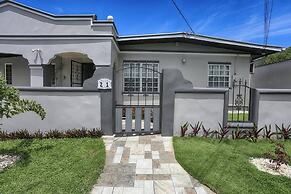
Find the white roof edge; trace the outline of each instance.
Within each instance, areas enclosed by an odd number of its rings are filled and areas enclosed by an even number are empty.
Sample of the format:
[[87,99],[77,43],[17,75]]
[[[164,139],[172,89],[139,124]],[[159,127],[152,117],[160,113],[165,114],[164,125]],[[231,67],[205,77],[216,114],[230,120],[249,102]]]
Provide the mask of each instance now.
[[138,35],[120,36],[118,37],[118,41],[122,42],[123,41],[145,40],[155,39],[155,40],[159,39],[176,38],[181,38],[205,41],[216,43],[233,45],[236,46],[240,46],[252,48],[261,49],[265,49],[275,51],[281,51],[285,49],[283,47],[275,46],[267,46],[254,43],[251,43],[238,41],[226,39],[214,37],[205,36],[197,34],[191,34],[183,32],[177,32],[175,33],[168,33],[148,34]]

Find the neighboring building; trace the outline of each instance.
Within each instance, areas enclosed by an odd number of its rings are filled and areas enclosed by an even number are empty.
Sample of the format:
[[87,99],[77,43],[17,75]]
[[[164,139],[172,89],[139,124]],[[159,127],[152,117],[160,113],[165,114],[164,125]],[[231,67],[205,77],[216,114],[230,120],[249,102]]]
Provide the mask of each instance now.
[[259,60],[254,63],[255,65],[255,73],[253,79],[253,85],[257,88],[280,89],[291,89],[291,60],[288,60],[276,63],[270,64],[264,64],[263,60]]
[[[160,101],[162,71],[166,69],[176,69],[180,71],[186,80],[190,81],[195,88],[231,88],[233,79],[244,79],[250,85],[253,68],[253,60],[267,54],[281,51],[282,47],[270,46],[265,46],[257,44],[235,41],[187,33],[173,33],[127,36],[119,36],[112,17],[110,16],[105,20],[100,20],[94,15],[54,15],[11,1],[1,1],[0,6],[0,70],[4,75],[8,84],[15,86],[36,87],[82,87],[87,79],[98,74],[97,70],[106,67],[113,67],[113,73],[114,105],[159,105]],[[124,116],[124,110],[119,110]]]

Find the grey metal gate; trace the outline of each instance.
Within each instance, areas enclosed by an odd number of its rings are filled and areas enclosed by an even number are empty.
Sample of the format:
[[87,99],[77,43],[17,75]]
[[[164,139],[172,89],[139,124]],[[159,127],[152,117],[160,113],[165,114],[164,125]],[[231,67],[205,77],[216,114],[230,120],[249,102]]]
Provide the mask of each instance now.
[[248,84],[246,80],[238,79],[239,80],[234,79],[232,85],[232,86],[229,91],[230,101],[230,109],[228,112],[228,121],[231,122],[237,122],[246,123],[251,122],[251,94],[251,89],[252,89]]
[[160,133],[160,122],[161,112],[160,107],[161,97],[161,82],[162,74],[158,70],[158,63],[156,62],[141,61],[135,62],[132,61],[127,63],[125,62],[122,68],[115,71],[116,87],[119,87],[119,92],[117,91],[115,95],[119,96],[119,98],[116,102],[115,113],[115,134],[130,135],[151,134]]

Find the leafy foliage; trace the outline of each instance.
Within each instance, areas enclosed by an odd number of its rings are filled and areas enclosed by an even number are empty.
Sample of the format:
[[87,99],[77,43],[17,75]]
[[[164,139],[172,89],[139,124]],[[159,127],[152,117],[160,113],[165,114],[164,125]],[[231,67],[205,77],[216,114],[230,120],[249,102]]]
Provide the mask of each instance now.
[[207,137],[206,138],[213,134],[215,132],[210,130],[212,129],[208,128],[207,130],[204,126],[205,125],[202,125],[203,135],[203,137]]
[[190,135],[191,136],[197,136],[197,135],[201,129],[202,124],[203,123],[198,121],[194,126],[191,124],[190,125],[191,129],[192,127],[192,131]]
[[284,140],[287,140],[291,138],[291,127],[289,124],[286,128],[283,123],[281,127],[280,127],[277,125],[275,125],[277,130],[278,130],[280,135],[281,135]]
[[19,139],[31,139],[35,138],[38,139],[42,139],[47,138],[45,139],[64,138],[78,138],[93,137],[93,138],[102,136],[102,131],[99,129],[94,129],[96,128],[90,129],[83,128],[81,129],[75,129],[63,131],[53,130],[51,130],[47,132],[42,132],[39,130],[33,133],[30,133],[26,130],[20,130],[13,132],[1,131],[0,129],[0,140]]
[[285,50],[277,53],[272,54],[264,58],[264,64],[271,64],[281,62],[288,60],[291,60],[291,47],[290,47]]
[[45,119],[46,113],[43,107],[39,104],[33,100],[21,99],[20,99],[18,90],[13,87],[7,85],[4,78],[3,77],[1,73],[0,75],[0,104],[1,102],[0,111],[0,118],[7,117],[5,118],[10,118],[15,115],[26,112],[31,111],[35,112],[37,114],[42,118],[40,119]]
[[256,142],[260,135],[260,134],[264,128],[265,127],[263,127],[259,129],[257,125],[255,123],[253,127],[252,128],[252,129],[246,131],[246,133],[248,137],[251,141]]
[[219,122],[219,127],[220,129],[216,132],[219,136],[220,141],[218,142],[221,142],[226,136],[229,132],[229,130],[228,126],[224,126],[224,128]]
[[247,134],[246,130],[240,129],[238,126],[236,129],[232,130],[232,139],[246,139],[248,137]]
[[189,123],[187,122],[181,126],[181,137],[184,137],[188,129],[189,125]]
[[278,170],[282,164],[288,164],[290,161],[290,157],[287,153],[283,144],[277,143],[275,148],[274,153],[272,153],[270,152],[265,154],[265,157],[269,158],[271,161],[272,162],[276,164],[275,170]]
[[264,128],[265,129],[264,132],[264,138],[271,139],[272,136],[275,135],[277,134],[274,132],[272,132],[271,127],[271,125],[267,126],[266,124]]

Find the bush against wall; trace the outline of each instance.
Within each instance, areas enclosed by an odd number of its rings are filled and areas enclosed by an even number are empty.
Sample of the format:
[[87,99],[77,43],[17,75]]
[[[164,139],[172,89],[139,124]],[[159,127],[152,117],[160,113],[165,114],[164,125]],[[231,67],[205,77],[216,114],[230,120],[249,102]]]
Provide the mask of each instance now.
[[83,138],[88,137],[93,138],[97,138],[101,137],[103,133],[100,129],[95,128],[91,129],[81,128],[83,129],[71,129],[64,131],[55,130],[51,130],[46,132],[42,132],[39,130],[33,133],[30,133],[26,130],[20,130],[12,132],[2,131],[0,129],[0,140],[20,139],[34,139],[34,138],[38,139],[67,138]]
[[[253,142],[258,142],[256,141],[260,138],[271,139],[276,136],[276,139],[289,140],[291,139],[291,125],[285,126],[283,123],[281,126],[275,125],[276,131],[277,132],[273,132],[272,127],[270,124],[269,126],[265,125],[264,127],[260,128],[254,123],[252,128],[246,129],[240,128],[239,126],[235,127],[223,126],[219,123],[219,127],[217,131],[216,129],[205,128],[202,122],[198,122],[194,125],[188,122],[184,123],[186,124],[181,125],[181,135],[182,137],[187,136],[191,137],[198,136],[198,135],[206,138],[208,137],[212,138],[216,138],[220,140],[220,142],[224,139],[231,138],[235,140],[236,139],[247,139]],[[189,131],[189,125],[191,128],[193,130],[187,133],[188,129]]]
[[43,107],[35,101],[34,100],[20,99],[19,92],[18,90],[11,86],[8,86],[2,74],[0,74],[0,118],[2,119],[3,117],[10,118],[15,115],[26,112],[31,111],[35,112],[37,114],[42,118],[40,119],[44,119],[46,115],[46,113]]

